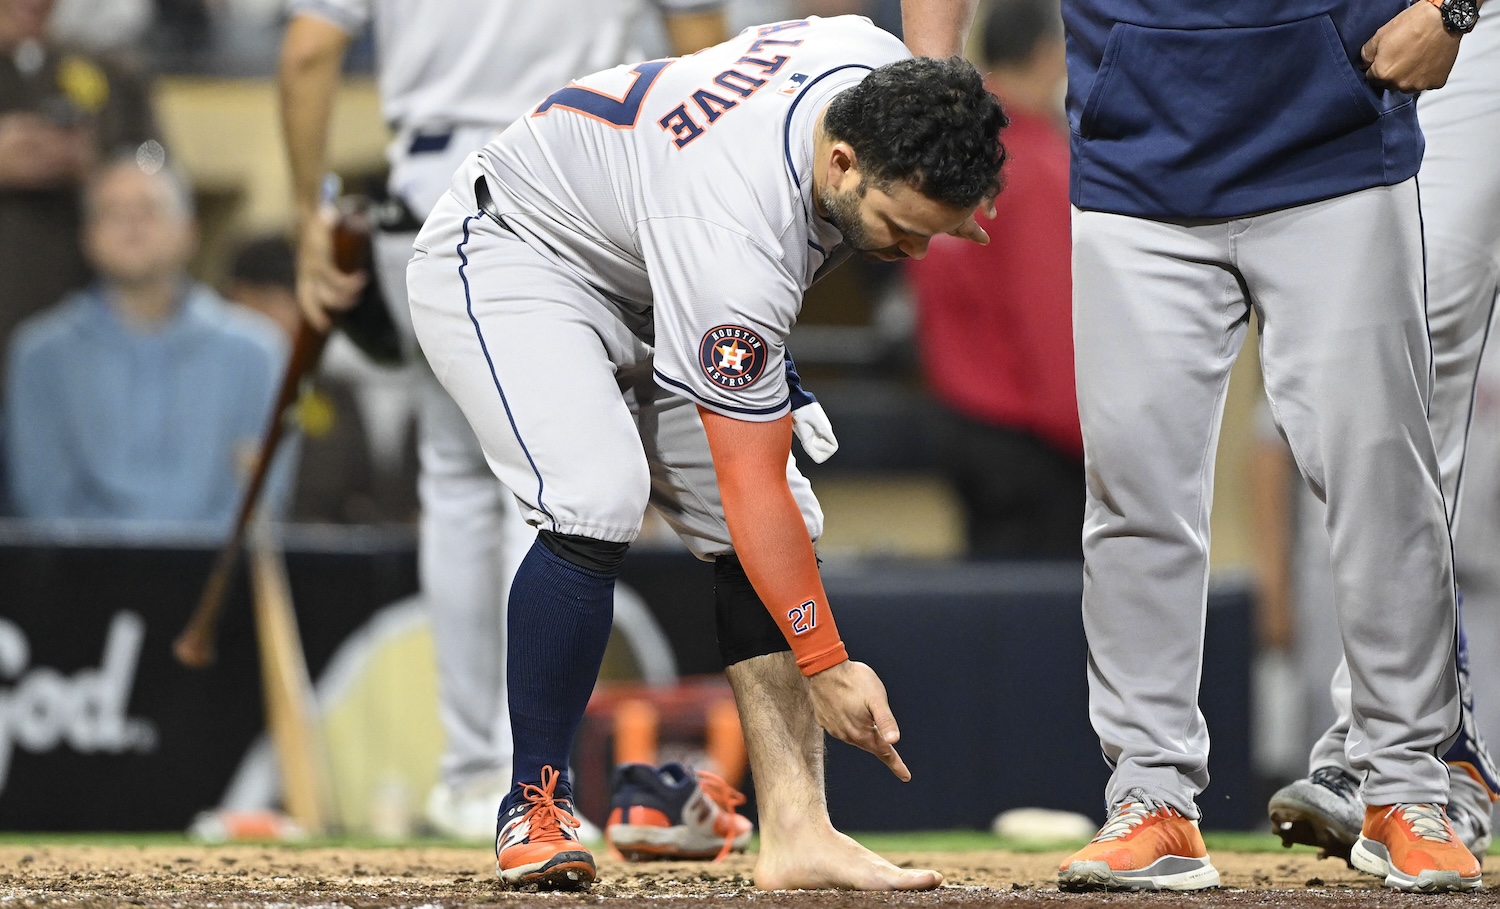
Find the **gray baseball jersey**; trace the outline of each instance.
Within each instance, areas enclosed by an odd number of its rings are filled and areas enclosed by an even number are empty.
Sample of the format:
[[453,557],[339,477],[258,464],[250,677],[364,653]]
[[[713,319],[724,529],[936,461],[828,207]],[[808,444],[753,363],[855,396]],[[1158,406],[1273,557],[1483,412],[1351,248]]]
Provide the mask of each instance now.
[[[734,39],[689,57],[652,61],[597,73],[554,92],[481,152],[478,160],[506,225],[612,297],[626,317],[654,327],[656,381],[713,410],[745,420],[773,420],[789,412],[782,343],[797,318],[804,291],[832,261],[841,236],[812,209],[812,142],[817,116],[830,99],[877,67],[910,56],[900,41],[860,16],[790,21],[749,29]],[[460,176],[458,192],[472,194],[472,178]]]
[[[756,28],[690,57],[652,61],[595,74],[557,90],[465,165],[420,232],[407,278],[414,325],[432,370],[464,411],[497,475],[525,503],[528,522],[555,532],[621,542],[635,539],[648,499],[697,555],[709,557],[732,551],[710,452],[695,403],[739,419],[767,422],[789,411],[782,347],[810,283],[839,256],[840,234],[813,212],[811,163],[818,115],[832,97],[879,66],[910,56],[898,40],[858,16],[785,22]],[[787,478],[813,540],[821,536],[822,516],[809,485],[789,460]],[[482,179],[500,220],[481,212],[475,186]]]

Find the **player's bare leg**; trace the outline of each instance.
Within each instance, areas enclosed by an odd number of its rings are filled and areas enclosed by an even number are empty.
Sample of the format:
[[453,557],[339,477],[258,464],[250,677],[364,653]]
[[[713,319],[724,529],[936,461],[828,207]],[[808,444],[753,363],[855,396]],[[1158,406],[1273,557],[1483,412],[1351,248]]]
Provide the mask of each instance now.
[[901,869],[834,829],[828,815],[823,780],[823,730],[816,724],[807,685],[790,651],[755,657],[732,665],[725,671],[736,696],[756,787],[761,835],[760,852],[754,874],[755,885],[762,889],[925,890],[941,886],[944,877],[935,871]]

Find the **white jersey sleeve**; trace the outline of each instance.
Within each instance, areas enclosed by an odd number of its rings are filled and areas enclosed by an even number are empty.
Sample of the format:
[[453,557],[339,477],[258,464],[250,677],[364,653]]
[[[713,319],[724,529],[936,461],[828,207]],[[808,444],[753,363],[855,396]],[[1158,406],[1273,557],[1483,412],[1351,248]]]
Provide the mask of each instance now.
[[789,391],[785,373],[783,341],[795,320],[803,289],[782,264],[780,250],[769,249],[741,230],[692,217],[651,218],[641,224],[640,241],[655,302],[655,374],[659,383],[713,411],[742,420],[772,421],[789,412]]

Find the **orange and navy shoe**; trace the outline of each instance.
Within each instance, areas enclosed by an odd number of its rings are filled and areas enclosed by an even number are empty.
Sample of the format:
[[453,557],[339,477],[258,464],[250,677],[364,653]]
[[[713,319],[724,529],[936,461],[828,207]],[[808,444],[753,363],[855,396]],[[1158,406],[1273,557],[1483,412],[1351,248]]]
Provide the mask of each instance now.
[[748,844],[754,825],[734,810],[745,802],[745,797],[713,772],[690,770],[677,762],[656,767],[646,764],[625,764],[616,769],[612,806],[605,832],[606,840],[628,860],[673,859],[721,859],[731,852],[743,852]]
[[1405,891],[1440,892],[1483,889],[1480,863],[1457,837],[1442,804],[1396,804],[1367,807],[1361,835],[1351,851],[1351,864],[1361,871],[1383,877],[1385,886]]
[[1220,878],[1209,857],[1196,823],[1170,806],[1152,799],[1139,789],[1130,789],[1092,841],[1061,864],[1058,876],[1060,889],[1071,891],[1106,890],[1195,890],[1219,886]]
[[579,842],[577,830],[581,822],[574,816],[570,799],[555,795],[560,775],[551,765],[542,769],[540,785],[527,783],[512,791],[508,807],[502,806],[495,846],[499,877],[506,883],[515,886],[535,885],[545,889],[585,890],[596,879],[596,867],[592,854]]

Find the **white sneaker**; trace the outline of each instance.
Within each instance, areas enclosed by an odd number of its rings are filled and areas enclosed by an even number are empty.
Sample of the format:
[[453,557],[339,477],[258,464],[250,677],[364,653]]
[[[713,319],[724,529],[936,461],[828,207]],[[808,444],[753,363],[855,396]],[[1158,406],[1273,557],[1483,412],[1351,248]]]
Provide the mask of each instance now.
[[499,806],[509,790],[509,781],[496,781],[487,779],[456,789],[440,782],[430,791],[425,807],[425,818],[432,831],[441,836],[464,841],[489,842],[494,839]]

